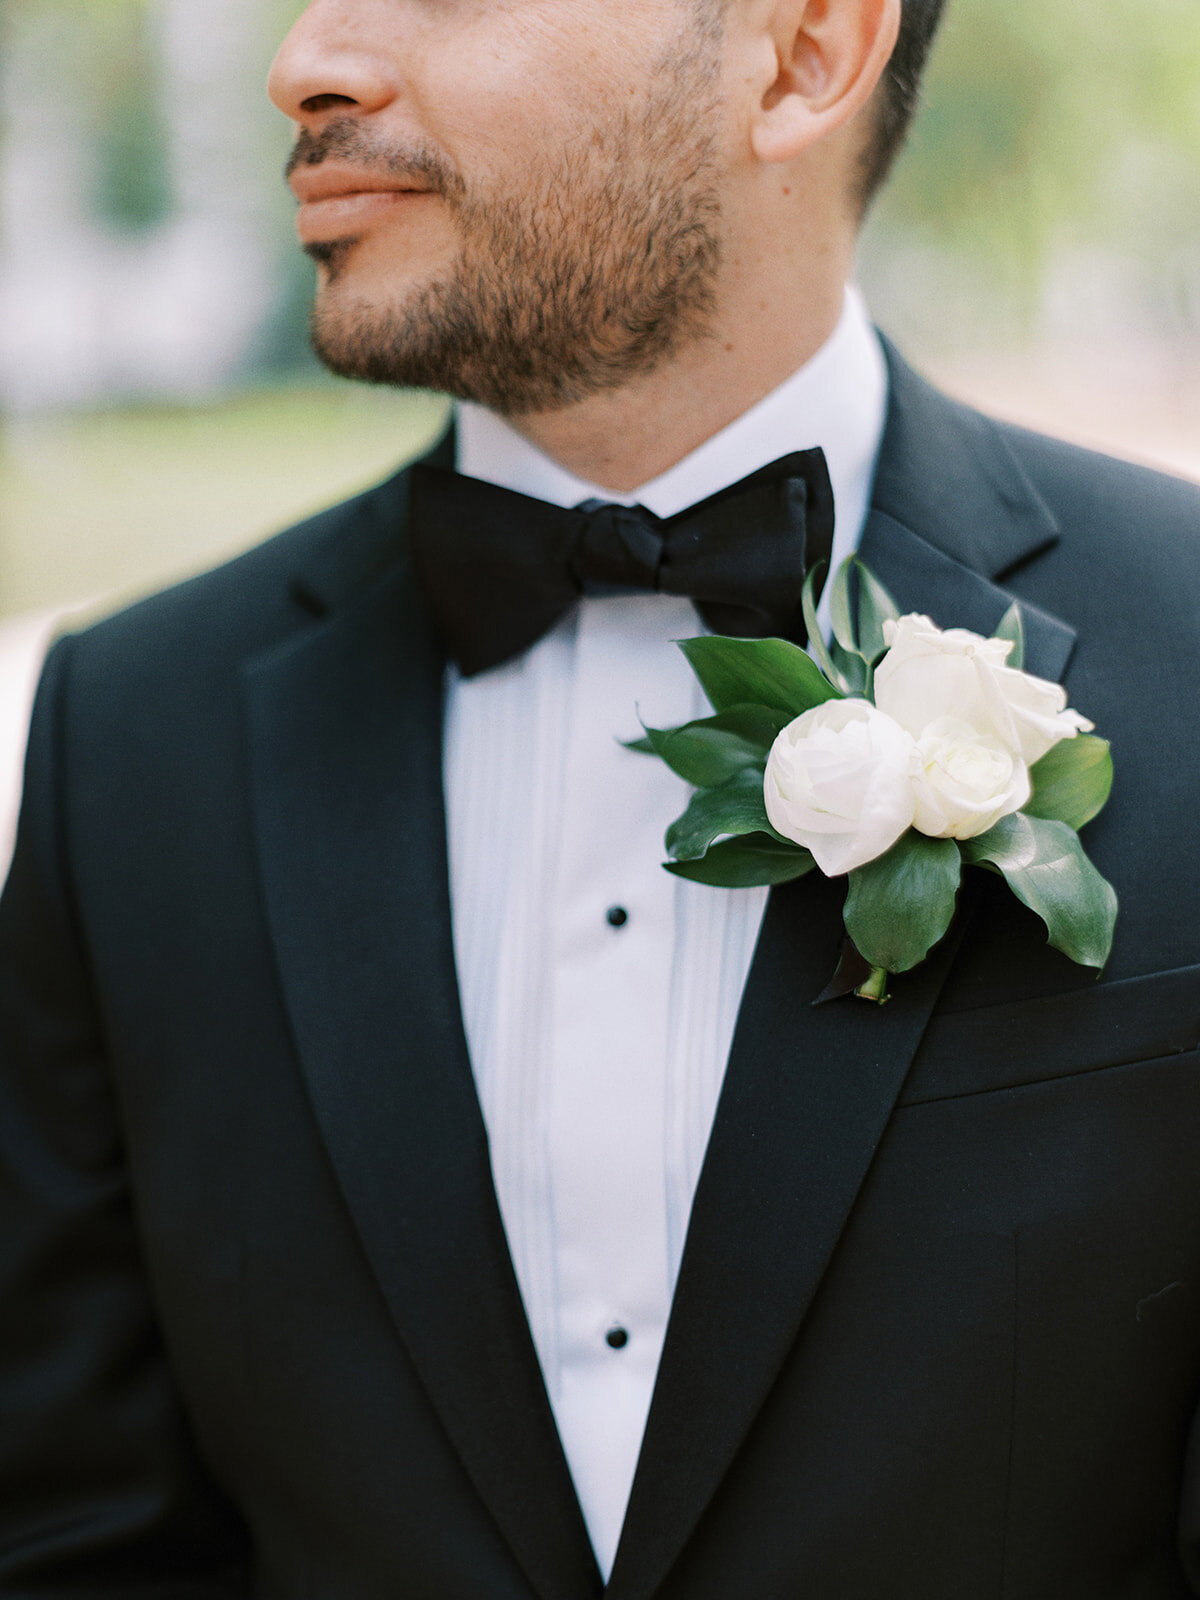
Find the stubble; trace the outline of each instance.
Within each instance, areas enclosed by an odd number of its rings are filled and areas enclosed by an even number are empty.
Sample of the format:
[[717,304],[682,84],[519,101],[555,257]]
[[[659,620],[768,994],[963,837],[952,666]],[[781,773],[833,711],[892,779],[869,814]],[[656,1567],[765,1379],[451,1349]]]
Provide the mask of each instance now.
[[312,318],[313,348],[329,368],[344,376],[376,383],[436,389],[513,416],[557,410],[645,375],[712,330],[721,255],[719,177],[716,155],[718,40],[714,30],[701,31],[655,73],[640,109],[609,115],[564,150],[540,155],[510,192],[475,193],[439,151],[430,148],[380,149],[351,118],[331,123],[317,136],[303,136],[292,160],[315,162],[333,155],[397,175],[417,178],[450,208],[460,249],[444,274],[386,304],[369,303],[353,295],[353,239],[314,248],[326,275]]

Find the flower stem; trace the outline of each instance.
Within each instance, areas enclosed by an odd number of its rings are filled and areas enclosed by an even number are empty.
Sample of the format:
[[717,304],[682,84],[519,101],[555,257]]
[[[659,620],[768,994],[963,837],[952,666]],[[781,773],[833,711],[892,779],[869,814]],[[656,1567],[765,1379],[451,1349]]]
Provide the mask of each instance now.
[[883,968],[873,968],[868,978],[854,990],[856,995],[880,1005],[886,1004],[890,997],[887,989],[889,973]]

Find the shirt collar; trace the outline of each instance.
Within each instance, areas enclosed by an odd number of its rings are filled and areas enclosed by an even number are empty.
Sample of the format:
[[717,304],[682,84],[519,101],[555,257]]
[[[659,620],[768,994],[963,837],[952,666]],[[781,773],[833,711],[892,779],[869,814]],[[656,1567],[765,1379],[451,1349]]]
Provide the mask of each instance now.
[[838,515],[835,561],[856,546],[866,514],[886,414],[888,382],[882,349],[858,290],[848,285],[840,321],[830,338],[797,373],[663,474],[627,495],[616,495],[573,475],[538,449],[500,416],[472,403],[462,403],[458,413],[458,467],[464,473],[560,506],[574,506],[590,499],[642,504],[660,517],[672,516],[791,451],[821,446],[827,458]]

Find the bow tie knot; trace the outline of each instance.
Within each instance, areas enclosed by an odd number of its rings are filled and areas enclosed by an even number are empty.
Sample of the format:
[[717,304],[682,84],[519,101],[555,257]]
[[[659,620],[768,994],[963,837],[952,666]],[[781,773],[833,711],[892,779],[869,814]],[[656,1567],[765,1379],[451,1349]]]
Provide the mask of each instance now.
[[581,523],[579,538],[570,558],[570,566],[581,595],[602,597],[631,590],[658,590],[666,545],[663,522],[641,506],[629,506],[589,500],[578,508]]
[[499,665],[519,654],[552,628],[580,596],[601,597],[641,590],[692,598],[708,626],[719,633],[755,636],[778,634],[804,642],[801,597],[807,567],[830,556],[833,528],[833,496],[823,452],[818,449],[788,455],[684,512],[664,519],[643,507],[592,501],[568,510],[424,463],[411,473],[410,523],[414,563],[447,648],[466,677]]

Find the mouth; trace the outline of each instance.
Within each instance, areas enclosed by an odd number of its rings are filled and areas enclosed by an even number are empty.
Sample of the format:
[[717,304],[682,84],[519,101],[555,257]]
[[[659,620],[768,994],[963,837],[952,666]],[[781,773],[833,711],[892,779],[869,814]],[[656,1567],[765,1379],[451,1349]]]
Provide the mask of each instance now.
[[290,185],[300,205],[296,220],[297,234],[304,245],[333,241],[359,234],[372,223],[398,214],[434,197],[434,191],[411,181],[377,176],[330,163],[315,167],[300,167],[290,175]]

